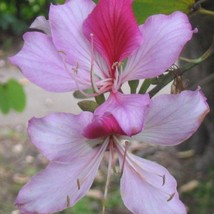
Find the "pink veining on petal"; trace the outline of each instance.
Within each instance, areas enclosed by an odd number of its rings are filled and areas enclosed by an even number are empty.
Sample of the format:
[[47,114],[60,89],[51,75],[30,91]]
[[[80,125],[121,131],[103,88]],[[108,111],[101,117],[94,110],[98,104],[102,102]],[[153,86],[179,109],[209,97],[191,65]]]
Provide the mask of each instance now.
[[123,165],[124,154],[125,150],[120,144],[116,144],[116,148],[118,152],[119,159],[120,165],[123,169],[120,186],[122,199],[126,207],[133,213],[137,214],[141,213],[150,214],[158,214],[162,213],[167,214],[187,214],[186,209],[184,205],[180,200],[177,190],[177,185],[176,181],[170,173],[165,168],[158,164],[154,162],[140,158],[127,152],[126,157],[125,164]]
[[179,94],[173,95],[161,95],[154,98],[151,103],[149,111],[145,120],[144,130],[140,133],[132,137],[137,140],[152,144],[157,144],[169,146],[176,145],[182,142],[190,137],[199,127],[204,118],[209,111],[209,107],[204,96],[200,90],[193,91],[189,91],[185,90]]
[[[110,67],[116,62],[121,62],[125,58],[129,56],[140,44],[141,40],[141,35],[136,21],[131,7],[132,0],[100,0],[95,8],[85,21],[83,25],[83,30],[85,35],[90,42],[91,38],[91,34],[93,34],[94,40],[94,46],[99,53],[105,57]],[[114,76],[112,72],[112,76]]]
[[171,66],[178,58],[185,44],[191,39],[194,32],[187,16],[181,12],[177,11],[169,15],[165,15],[161,14],[150,16],[143,25],[140,26],[140,29],[143,36],[143,40],[142,44],[138,50],[128,59],[123,75],[123,81],[138,79],[151,78],[159,75]]
[[94,118],[92,122],[83,130],[83,134],[86,138],[91,139],[96,139],[96,138],[108,136],[114,134],[118,134],[123,135],[125,134],[122,130],[117,121],[112,114],[109,114],[107,113],[101,116],[94,116]]
[[37,213],[42,214],[48,214],[55,213],[67,208],[67,207],[71,207],[85,195],[91,186],[96,175],[97,171],[106,149],[108,144],[108,140],[101,145],[93,149],[83,156],[77,152],[77,157],[72,162],[72,164],[68,164],[64,162],[54,161],[49,164],[47,168],[43,170],[32,178],[21,190],[18,195],[16,201],[16,206],[20,209],[21,213],[28,214],[33,214]]

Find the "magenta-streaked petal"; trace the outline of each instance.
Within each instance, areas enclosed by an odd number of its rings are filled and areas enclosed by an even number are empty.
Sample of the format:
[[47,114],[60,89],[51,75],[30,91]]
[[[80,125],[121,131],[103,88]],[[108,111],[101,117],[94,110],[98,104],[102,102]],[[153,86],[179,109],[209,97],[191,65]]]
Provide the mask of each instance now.
[[89,112],[82,112],[81,114],[77,115],[70,114],[66,113],[54,113],[47,116],[43,118],[37,119],[39,118],[34,118],[30,120],[29,125],[28,132],[32,142],[49,160],[68,162],[72,162],[76,157],[81,157],[85,155],[85,153],[89,152],[94,149],[92,147],[97,144],[100,143],[100,139],[94,140],[92,142],[84,137],[82,134],[84,128],[91,122],[93,115]]
[[20,210],[24,213],[30,214],[34,213],[45,214],[49,214],[57,212],[72,206],[85,195],[91,186],[94,179],[102,158],[108,144],[107,142],[102,145],[93,149],[88,153],[83,156],[72,161],[72,163],[67,164],[59,162],[51,162],[47,168],[39,173],[30,180],[20,191],[16,200],[16,204]]
[[[120,185],[122,198],[125,205],[132,213],[139,214],[143,213],[148,214],[158,214],[162,213],[171,214],[186,214],[186,210],[184,205],[180,200],[176,189],[177,187],[176,181],[165,168],[158,164],[148,160],[143,159],[131,154],[127,153]],[[124,155],[120,150],[119,155],[120,164],[122,167]]]
[[104,56],[107,61],[111,67],[114,62],[119,62],[130,55],[140,44],[141,39],[141,35],[134,16],[132,9],[132,0],[100,0],[95,8],[85,21],[83,26],[83,30],[85,35],[90,42],[91,38],[91,34],[93,34],[94,40],[94,46],[99,53]]
[[145,24],[140,27],[142,33],[143,39],[141,47],[129,58],[124,72],[123,82],[124,81],[136,79],[151,78],[159,75],[169,68],[178,58],[186,42],[190,40],[192,36],[193,32],[187,16],[181,12],[175,12],[170,15],[155,15],[150,17],[146,20]]
[[153,99],[152,100],[148,114],[146,118],[145,117],[144,129],[142,132],[133,137],[133,139],[147,143],[153,144],[168,145],[174,145],[178,144],[182,142],[191,136],[198,128],[206,115],[209,111],[209,107],[204,96],[199,89],[196,91],[184,91],[180,94],[174,95],[161,95]]
[[123,135],[125,134],[121,129],[117,121],[112,114],[106,113],[106,114],[99,116],[101,115],[95,115],[92,122],[86,126],[83,130],[83,134],[86,138],[90,139],[94,139],[102,137],[109,136],[115,134]]
[[[58,50],[63,52],[65,56],[67,62],[68,62],[74,66],[78,66],[79,68],[87,70],[89,73],[91,64],[91,50],[90,43],[85,37],[82,31],[82,26],[84,21],[89,14],[95,6],[94,2],[90,0],[73,0],[61,5],[51,5],[50,9],[49,18],[52,33],[53,41]],[[97,73],[98,71],[96,63],[95,62],[95,69]]]
[[118,92],[116,93],[111,93],[109,97],[105,103],[104,103],[95,110],[95,115],[104,115],[105,113],[109,113],[113,115],[116,120],[125,134],[129,136],[136,134],[142,130],[144,123],[144,119],[150,103],[150,99],[148,94],[142,95],[135,94],[129,95],[122,94]]
[[[25,42],[23,47],[21,51],[16,55],[10,58],[11,62],[20,68],[24,76],[34,83],[43,88],[49,91],[58,92],[64,92],[74,90],[79,90],[75,82],[72,78],[72,76],[69,72],[73,72],[71,69],[68,71],[65,68],[63,60],[55,48],[52,41],[51,37],[39,32],[32,32],[26,33],[23,37]],[[89,74],[79,71],[78,72],[78,76],[83,76],[82,79],[89,78]],[[90,87],[87,85],[80,85],[84,88]]]
[[46,19],[44,16],[39,16],[39,18],[38,16],[30,26],[30,28],[41,30],[46,34],[49,35],[51,35],[51,29],[50,31],[49,21],[47,20]]

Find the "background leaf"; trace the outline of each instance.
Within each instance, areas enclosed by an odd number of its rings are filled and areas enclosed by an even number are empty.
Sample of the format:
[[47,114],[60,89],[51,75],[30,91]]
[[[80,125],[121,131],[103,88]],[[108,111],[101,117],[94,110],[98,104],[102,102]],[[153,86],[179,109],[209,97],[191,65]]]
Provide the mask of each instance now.
[[7,114],[9,112],[10,108],[8,97],[6,85],[2,85],[4,84],[0,85],[0,108],[3,114]]
[[134,12],[137,19],[138,23],[142,24],[148,17],[154,14],[169,14],[175,11],[182,11],[185,13],[189,13],[191,8],[195,2],[195,0],[134,0],[133,7]]
[[8,96],[10,104],[10,107],[19,112],[22,112],[24,110],[26,103],[26,98],[24,90],[21,84],[19,84],[16,80],[12,79],[8,81],[7,86],[8,92]]
[[26,103],[26,98],[24,90],[22,85],[17,82],[17,80],[12,79],[5,83],[0,85],[0,108],[2,112],[2,113],[7,114],[11,108],[19,112],[21,112],[24,110]]

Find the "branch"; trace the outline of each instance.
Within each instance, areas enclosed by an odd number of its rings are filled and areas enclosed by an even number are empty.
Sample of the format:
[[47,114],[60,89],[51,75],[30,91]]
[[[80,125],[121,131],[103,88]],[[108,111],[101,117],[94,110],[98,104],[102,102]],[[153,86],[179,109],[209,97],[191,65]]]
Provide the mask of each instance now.
[[160,81],[153,89],[148,92],[150,95],[150,97],[152,97],[156,94],[164,87],[168,84],[177,76],[182,76],[183,74],[191,69],[197,65],[205,61],[210,57],[214,55],[214,39],[213,37],[213,41],[209,49],[200,57],[196,59],[189,59],[181,57],[180,59],[188,62],[183,67],[179,69],[178,67],[173,70],[167,70],[168,74],[165,75],[161,77]]

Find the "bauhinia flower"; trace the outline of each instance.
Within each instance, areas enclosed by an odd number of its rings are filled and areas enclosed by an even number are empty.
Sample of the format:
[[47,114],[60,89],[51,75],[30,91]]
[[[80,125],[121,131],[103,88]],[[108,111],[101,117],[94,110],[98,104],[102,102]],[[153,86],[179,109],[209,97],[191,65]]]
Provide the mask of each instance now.
[[76,115],[65,113],[54,113],[46,117],[40,119],[34,118],[30,120],[28,131],[33,144],[48,158],[50,162],[46,169],[45,169],[32,178],[23,188],[19,193],[16,202],[17,205],[24,214],[34,213],[45,214],[57,212],[66,208],[71,207],[86,194],[91,186],[102,159],[105,153],[109,153],[108,181],[112,169],[117,164],[116,159],[118,156],[121,175],[120,188],[122,198],[125,205],[131,212],[138,214],[185,214],[186,210],[184,205],[179,199],[178,193],[176,189],[176,181],[165,168],[153,162],[141,158],[129,152],[128,146],[133,141],[139,141],[151,144],[155,144],[169,146],[178,144],[190,137],[196,130],[209,110],[206,100],[199,90],[195,91],[185,91],[177,95],[161,95],[150,100],[148,95],[126,95],[119,93],[111,93],[107,101],[98,107],[94,113],[86,112]]
[[154,15],[148,18],[143,25],[138,26],[132,10],[132,0],[100,0],[97,5],[91,0],[71,0],[62,5],[50,5],[49,20],[47,20],[43,17],[38,17],[30,27],[40,31],[34,32],[27,32],[24,36],[24,45],[21,51],[16,55],[11,58],[11,62],[18,66],[26,77],[34,83],[47,90],[55,92],[63,92],[75,90],[81,90],[93,87],[95,95],[109,91],[117,91],[124,82],[131,80],[150,78],[160,75],[172,65],[177,59],[186,42],[191,39],[193,31],[186,15],[181,12],[175,12],[170,15]]

